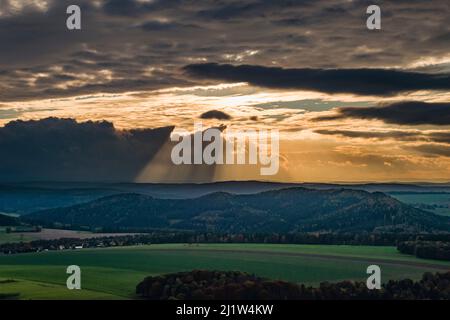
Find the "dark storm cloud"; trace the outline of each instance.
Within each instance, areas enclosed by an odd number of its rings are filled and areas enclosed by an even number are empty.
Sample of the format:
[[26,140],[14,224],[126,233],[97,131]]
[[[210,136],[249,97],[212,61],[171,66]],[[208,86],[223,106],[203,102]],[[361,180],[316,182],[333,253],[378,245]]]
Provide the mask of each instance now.
[[103,7],[106,12],[113,15],[118,15],[133,16],[138,14],[142,14],[147,7],[135,1],[131,0],[108,0],[104,3]]
[[[6,0],[0,2],[0,101],[8,101],[92,93],[97,88],[111,92],[125,92],[134,84],[143,84],[136,89],[149,90],[165,87],[203,84],[202,80],[185,78],[181,71],[183,66],[197,61],[268,66],[272,65],[284,68],[345,69],[404,66],[426,57],[442,57],[450,51],[448,15],[450,5],[448,1],[394,1],[381,3],[383,13],[382,32],[370,32],[365,28],[366,7],[374,1],[357,0],[353,1],[298,0],[251,0],[229,1],[158,0],[148,1],[126,0],[107,0],[96,3],[90,0],[79,0],[75,2],[82,8],[82,31],[68,31],[66,27],[66,7],[74,3],[69,0],[49,0],[46,10],[39,9],[34,0],[23,0],[24,6],[18,11]],[[436,81],[417,76],[419,80],[433,87]],[[99,74],[107,70],[112,76],[103,80]],[[45,80],[31,81],[39,74],[45,74]],[[383,86],[382,93],[392,91]],[[146,72],[149,67],[159,71]],[[354,89],[364,94],[364,89]],[[251,56],[244,52],[255,52]],[[123,80],[130,80],[130,86]],[[414,84],[407,84],[415,90]]]
[[228,114],[222,111],[218,110],[211,110],[201,114],[200,118],[203,119],[209,119],[226,120],[230,120],[231,118],[232,117]]
[[2,153],[0,160],[0,180],[4,181],[13,180],[33,180],[108,181],[132,181],[151,160],[157,152],[168,140],[174,127],[169,127],[154,129],[130,130],[123,131],[115,129],[110,122],[87,122],[79,123],[71,119],[48,118],[38,121],[13,121],[0,129],[0,146]]
[[317,91],[328,93],[350,93],[364,95],[390,95],[406,91],[429,90],[450,90],[450,75],[443,74],[437,75],[396,70],[378,69],[290,69],[249,65],[234,66],[227,64],[223,65],[212,63],[207,64],[197,64],[189,65],[184,68],[190,75],[204,79],[210,79],[231,82],[245,82],[257,86],[278,89],[299,89]]
[[84,0],[80,1],[83,12],[83,17],[86,28],[78,32],[68,32],[66,25],[66,9],[68,5],[68,1],[58,1],[50,2],[51,6],[44,12],[25,6],[23,11],[13,15],[8,15],[5,17],[0,16],[0,41],[1,45],[0,56],[0,68],[5,68],[21,66],[38,66],[42,64],[47,64],[69,54],[76,48],[81,48],[82,43],[95,40],[98,34],[86,26],[91,23],[94,29],[95,15],[95,8],[91,5],[89,1]]
[[357,108],[349,107],[337,108],[337,115],[324,116],[315,118],[315,121],[325,121],[352,118],[371,120],[381,120],[387,123],[405,125],[450,125],[450,103],[429,103],[413,101],[408,102],[401,102],[373,107],[363,108]]

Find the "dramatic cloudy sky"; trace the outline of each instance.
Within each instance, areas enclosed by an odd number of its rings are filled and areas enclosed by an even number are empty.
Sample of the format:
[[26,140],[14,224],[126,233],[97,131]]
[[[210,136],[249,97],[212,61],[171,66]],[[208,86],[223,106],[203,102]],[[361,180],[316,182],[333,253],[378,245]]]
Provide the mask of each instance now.
[[[173,130],[182,129],[193,130],[194,121],[202,120],[206,126],[225,125],[229,128],[250,129],[276,129],[281,131],[281,167],[278,176],[263,178],[284,181],[449,181],[450,175],[450,2],[439,0],[399,0],[391,1],[339,0],[227,0],[0,0],[0,149],[0,180],[87,180],[186,181],[261,179],[256,169],[232,166],[176,168],[169,164],[170,143],[166,140]],[[82,9],[82,31],[69,31],[66,27],[66,7],[77,3]],[[376,3],[382,8],[382,29],[371,31],[366,28],[366,8]]]

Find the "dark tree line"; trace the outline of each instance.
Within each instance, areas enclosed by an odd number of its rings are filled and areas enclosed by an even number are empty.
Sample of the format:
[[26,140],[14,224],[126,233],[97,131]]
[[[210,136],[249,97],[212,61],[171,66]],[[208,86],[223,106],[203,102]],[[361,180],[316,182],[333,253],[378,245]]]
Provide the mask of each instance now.
[[406,254],[413,255],[419,258],[430,259],[443,260],[450,261],[450,242],[438,241],[415,240],[417,241],[408,241],[398,242],[397,249],[401,252]]
[[107,237],[102,237],[85,239],[65,238],[54,240],[38,240],[29,242],[9,243],[0,245],[0,251],[6,254],[10,254],[30,252],[37,252],[47,250],[63,250],[74,249],[78,247],[89,248],[156,244],[173,243],[255,243],[280,244],[311,244],[334,245],[360,245],[383,246],[395,246],[400,243],[414,241],[418,240],[423,241],[437,241],[450,242],[450,234],[432,234],[382,233],[297,233],[285,234],[269,233],[233,234],[227,233],[223,234],[217,233],[190,232],[168,231],[154,231],[152,232],[134,235],[123,235]]
[[282,281],[268,280],[242,272],[234,271],[223,272],[219,271],[207,271],[195,270],[190,272],[185,272],[147,278],[137,285],[136,290],[137,295],[145,299],[156,300],[282,300],[412,300],[420,299],[445,300],[450,299],[450,273],[437,274],[425,273],[420,281],[413,281],[408,279],[396,281],[392,280],[382,286],[381,290],[369,290],[364,282],[345,281],[336,283],[322,283],[318,288]]

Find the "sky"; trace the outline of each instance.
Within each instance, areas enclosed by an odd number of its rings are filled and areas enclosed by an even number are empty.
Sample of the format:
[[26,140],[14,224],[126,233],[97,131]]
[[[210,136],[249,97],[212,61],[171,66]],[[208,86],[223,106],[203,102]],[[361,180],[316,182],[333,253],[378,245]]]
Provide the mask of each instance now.
[[[439,0],[354,1],[292,0],[203,0],[0,0],[0,171],[0,181],[58,180],[71,181],[201,182],[231,180],[265,180],[293,182],[450,181],[450,2]],[[255,129],[280,130],[280,169],[277,175],[261,177],[258,169],[250,166],[173,166],[170,161],[170,134],[182,129],[192,132],[195,122],[202,120],[205,126],[244,130]],[[82,13],[82,30],[70,31],[66,28],[66,8],[73,3],[79,5]],[[366,8],[373,4],[380,5],[382,14],[381,30],[368,30]]]

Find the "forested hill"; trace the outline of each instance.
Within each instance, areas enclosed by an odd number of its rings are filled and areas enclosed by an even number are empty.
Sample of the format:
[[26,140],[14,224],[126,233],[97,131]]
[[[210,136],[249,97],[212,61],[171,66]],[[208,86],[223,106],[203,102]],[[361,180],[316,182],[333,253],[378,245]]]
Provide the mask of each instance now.
[[55,223],[74,226],[83,226],[121,230],[134,229],[168,229],[244,233],[245,232],[301,232],[324,231],[406,231],[410,232],[423,231],[450,231],[450,218],[437,215],[411,207],[385,194],[377,192],[373,193],[347,189],[317,190],[298,187],[246,195],[238,195],[220,192],[207,195],[194,199],[157,199],[147,195],[135,194],[122,194],[109,196],[86,203],[63,208],[44,210],[27,215],[25,219],[47,223]]
[[18,219],[6,215],[0,214],[0,226],[14,226],[19,224],[19,223]]

